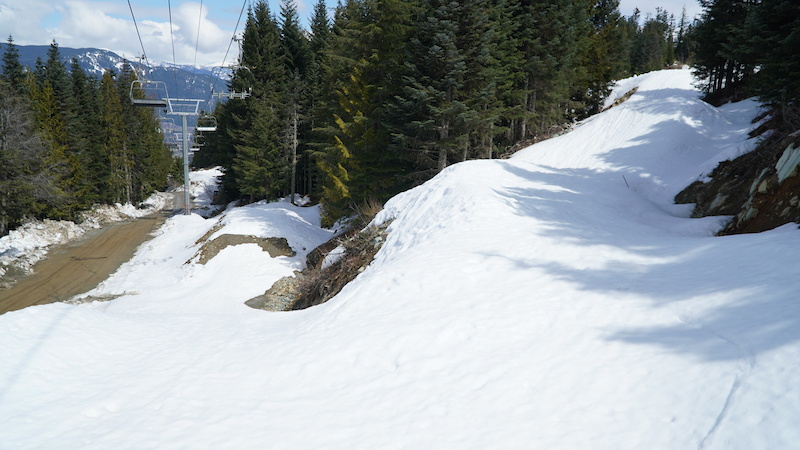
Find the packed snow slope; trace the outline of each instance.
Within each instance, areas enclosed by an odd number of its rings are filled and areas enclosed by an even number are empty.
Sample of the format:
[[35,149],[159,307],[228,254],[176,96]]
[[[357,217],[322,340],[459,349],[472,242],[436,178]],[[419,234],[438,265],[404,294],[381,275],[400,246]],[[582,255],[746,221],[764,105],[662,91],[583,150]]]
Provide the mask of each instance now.
[[[389,237],[373,263],[338,295],[325,304],[302,311],[275,313],[249,309],[242,303],[301,265],[305,254],[332,233],[319,227],[316,208],[297,208],[283,202],[231,209],[220,219],[178,215],[94,294],[122,294],[117,300],[74,305],[56,303],[0,315],[0,446],[10,449],[207,448],[264,449],[789,449],[800,443],[800,262],[800,233],[794,223],[763,234],[713,237],[725,218],[689,219],[691,205],[673,205],[672,196],[723,159],[752,148],[745,136],[759,107],[751,100],[715,109],[699,100],[688,70],[655,72],[620,82],[615,96],[640,86],[628,101],[579,124],[572,132],[526,149],[510,160],[481,160],[453,165],[429,182],[392,199],[375,221],[392,220]],[[203,266],[192,261],[199,239],[207,232],[286,237],[298,256],[271,258],[253,243],[228,248]]]

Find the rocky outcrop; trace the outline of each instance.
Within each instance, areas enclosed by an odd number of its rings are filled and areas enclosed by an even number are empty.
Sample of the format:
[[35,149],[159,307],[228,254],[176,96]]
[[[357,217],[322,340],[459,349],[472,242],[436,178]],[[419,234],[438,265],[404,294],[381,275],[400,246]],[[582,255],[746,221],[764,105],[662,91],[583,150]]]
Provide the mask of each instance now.
[[731,161],[722,162],[711,174],[708,182],[696,181],[675,197],[676,203],[696,203],[692,217],[700,217],[718,215],[730,215],[734,217],[719,234],[724,235],[765,231],[792,222],[800,223],[800,130],[789,134],[774,132],[753,151]]
[[[357,233],[350,234],[346,237],[334,239],[312,251],[307,258],[307,268],[302,272],[295,272],[294,276],[281,278],[276,282],[263,294],[246,301],[245,304],[253,308],[271,311],[282,311],[303,309],[323,303],[337,294],[346,285],[367,268],[387,238],[389,221],[379,226],[370,226]],[[325,257],[335,248],[342,248],[340,256],[327,264],[322,264]]]

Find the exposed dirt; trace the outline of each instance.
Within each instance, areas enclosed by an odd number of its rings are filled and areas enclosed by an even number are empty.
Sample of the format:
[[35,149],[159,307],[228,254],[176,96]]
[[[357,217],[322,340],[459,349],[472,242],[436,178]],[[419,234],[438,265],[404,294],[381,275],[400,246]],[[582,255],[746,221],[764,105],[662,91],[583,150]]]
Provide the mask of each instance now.
[[33,274],[19,279],[14,285],[7,289],[0,290],[0,314],[24,308],[28,306],[44,304],[67,300],[74,296],[90,290],[104,280],[124,263],[131,259],[139,245],[149,239],[151,235],[168,217],[168,213],[159,213],[129,222],[116,223],[88,233],[78,241],[62,246],[52,248],[47,258],[37,263],[33,268]]
[[258,245],[272,257],[283,256],[293,257],[297,254],[289,245],[287,239],[275,237],[262,238],[250,235],[240,235],[224,234],[212,240],[204,243],[199,251],[192,259],[201,264],[205,264],[219,253],[220,251],[229,246],[250,243],[254,243]]

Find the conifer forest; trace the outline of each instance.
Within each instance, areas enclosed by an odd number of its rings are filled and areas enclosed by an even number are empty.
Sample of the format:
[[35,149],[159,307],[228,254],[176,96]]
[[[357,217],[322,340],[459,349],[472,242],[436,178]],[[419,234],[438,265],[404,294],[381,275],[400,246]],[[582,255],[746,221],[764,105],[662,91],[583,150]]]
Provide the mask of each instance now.
[[[265,0],[251,3],[241,38],[239,62],[233,69],[230,90],[252,94],[218,103],[212,113],[218,123],[217,132],[204,135],[201,150],[194,155],[194,167],[223,166],[225,174],[221,184],[223,201],[251,202],[299,193],[322,203],[328,225],[352,212],[355,207],[371,200],[381,201],[427,180],[453,163],[478,158],[502,158],[528,143],[552,136],[576,121],[599,112],[614,80],[676,65],[691,64],[711,102],[757,95],[793,121],[800,81],[796,78],[800,5],[791,0],[700,0],[705,13],[692,21],[683,13],[657,9],[656,14],[622,16],[618,0],[343,0],[331,11],[322,0],[315,4],[307,30],[302,27],[295,2],[286,0],[273,12]],[[96,79],[61,61],[55,42],[46,61],[39,61],[34,68],[20,66],[11,37],[2,62],[0,121],[0,235],[29,217],[69,218],[94,203],[140,201],[154,190],[162,190],[175,163],[164,146],[157,119],[151,110],[132,108],[127,93],[135,74],[129,67]]]

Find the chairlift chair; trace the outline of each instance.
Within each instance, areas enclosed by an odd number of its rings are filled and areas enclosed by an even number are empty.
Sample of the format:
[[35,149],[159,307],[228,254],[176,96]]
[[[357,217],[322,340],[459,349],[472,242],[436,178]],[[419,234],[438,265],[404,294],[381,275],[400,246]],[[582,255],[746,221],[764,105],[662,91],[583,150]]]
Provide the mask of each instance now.
[[215,117],[210,115],[203,115],[198,118],[196,125],[196,130],[200,132],[213,132],[217,131],[217,121]]
[[130,97],[131,103],[135,106],[145,107],[166,108],[168,104],[167,101],[168,97],[166,83],[159,81],[135,80],[131,83],[130,92]]

